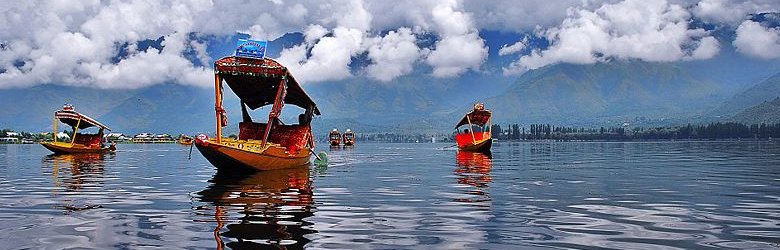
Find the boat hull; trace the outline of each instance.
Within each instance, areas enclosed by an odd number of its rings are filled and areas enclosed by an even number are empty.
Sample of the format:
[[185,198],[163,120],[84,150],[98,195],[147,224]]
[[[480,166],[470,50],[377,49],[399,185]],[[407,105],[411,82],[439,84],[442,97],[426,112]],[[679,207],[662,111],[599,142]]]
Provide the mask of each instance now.
[[492,140],[491,138],[487,138],[482,140],[481,140],[474,143],[468,143],[461,145],[459,143],[458,147],[459,149],[464,151],[481,152],[489,152],[491,148],[492,144]]
[[244,171],[248,170],[263,171],[280,169],[284,169],[309,165],[310,161],[311,151],[307,148],[302,149],[294,155],[287,154],[284,148],[271,146],[265,148],[264,150],[256,151],[247,150],[229,145],[218,144],[212,141],[199,141],[194,144],[197,148],[206,159],[213,165],[219,169],[230,171]]
[[79,144],[75,144],[71,145],[70,143],[48,142],[42,142],[41,145],[48,149],[56,154],[65,154],[88,153],[105,153],[111,150],[108,148],[93,148],[85,147]]

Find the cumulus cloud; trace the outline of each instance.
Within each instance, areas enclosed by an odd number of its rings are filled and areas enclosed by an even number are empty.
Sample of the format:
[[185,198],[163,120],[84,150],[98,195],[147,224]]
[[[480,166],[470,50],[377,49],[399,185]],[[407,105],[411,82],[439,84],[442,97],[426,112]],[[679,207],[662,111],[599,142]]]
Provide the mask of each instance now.
[[526,45],[528,42],[528,37],[524,37],[523,40],[522,40],[510,45],[508,44],[503,45],[499,50],[499,55],[502,56],[509,55],[521,52],[521,51],[527,47]]
[[470,69],[474,70],[478,70],[481,65],[487,58],[488,49],[484,41],[479,35],[477,30],[469,14],[459,10],[458,2],[454,1],[445,1],[434,7],[432,11],[433,20],[442,38],[435,44],[435,48],[427,57],[426,62],[434,68],[432,75],[439,77],[449,77],[456,76]]
[[753,0],[749,1],[743,0],[700,0],[692,10],[693,14],[706,20],[715,22],[724,23],[732,25],[736,25],[745,19],[747,15],[756,13],[767,12],[775,12],[780,10],[780,3],[776,0]]
[[[469,71],[479,71],[488,56],[488,46],[480,31],[489,30],[518,34],[532,31],[551,43],[548,48],[531,48],[526,39],[499,48],[499,56],[516,55],[518,59],[503,69],[505,73],[512,74],[558,62],[589,63],[621,58],[661,61],[708,59],[717,54],[722,45],[706,31],[687,26],[694,16],[715,22],[732,23],[738,37],[732,44],[744,53],[763,57],[776,55],[777,29],[744,22],[746,14],[778,10],[777,0],[726,1],[720,0],[650,0],[598,0],[524,1],[521,5],[514,1],[412,0],[390,1],[334,0],[313,3],[305,0],[276,0],[247,3],[243,0],[135,0],[121,1],[75,0],[34,1],[0,5],[0,88],[53,84],[107,88],[137,88],[165,82],[211,87],[210,66],[214,58],[223,55],[209,55],[211,38],[220,40],[240,32],[261,40],[273,40],[289,32],[304,33],[303,43],[284,48],[279,59],[288,66],[302,82],[334,81],[360,75],[386,82],[413,72],[421,63],[430,66],[430,74],[436,77],[455,77]],[[162,49],[146,48],[145,41],[164,39]],[[365,62],[354,63],[355,58],[369,59]]]
[[560,62],[584,64],[616,59],[637,59],[659,62],[710,58],[719,52],[718,42],[703,29],[693,29],[688,26],[691,15],[684,7],[661,0],[644,1],[640,0],[627,0],[613,4],[605,4],[594,10],[571,8],[567,17],[560,26],[549,29],[540,34],[552,43],[548,48],[541,50],[534,50],[531,54],[522,56],[504,69],[505,74],[514,74]]
[[773,28],[765,27],[755,21],[746,20],[739,25],[736,32],[736,38],[733,43],[739,52],[752,56],[767,59],[780,58],[780,28]]
[[407,28],[401,28],[396,31],[391,31],[385,36],[381,38],[374,38],[371,43],[368,49],[368,56],[372,62],[366,69],[368,76],[386,82],[391,80],[399,76],[412,72],[413,65],[420,57],[422,52],[420,48],[415,44],[416,38],[412,33],[411,29]]

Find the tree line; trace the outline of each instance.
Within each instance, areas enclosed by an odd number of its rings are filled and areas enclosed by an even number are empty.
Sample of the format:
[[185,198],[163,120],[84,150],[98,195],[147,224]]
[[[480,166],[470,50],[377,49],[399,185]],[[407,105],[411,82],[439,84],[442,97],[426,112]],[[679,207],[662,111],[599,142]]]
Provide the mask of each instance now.
[[732,122],[715,122],[709,124],[662,127],[633,127],[625,126],[592,128],[578,127],[556,126],[549,124],[532,124],[527,127],[516,124],[510,124],[503,127],[497,123],[492,126],[492,137],[501,140],[559,140],[563,141],[576,140],[695,140],[722,139],[768,139],[780,137],[780,123],[770,124],[747,124]]

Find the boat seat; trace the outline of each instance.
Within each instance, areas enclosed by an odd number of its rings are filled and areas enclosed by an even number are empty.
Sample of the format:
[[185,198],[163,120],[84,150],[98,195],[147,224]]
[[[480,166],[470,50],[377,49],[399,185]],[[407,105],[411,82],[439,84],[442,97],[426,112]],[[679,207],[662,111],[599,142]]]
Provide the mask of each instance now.
[[102,138],[100,135],[96,134],[85,134],[77,133],[76,135],[75,142],[73,143],[83,145],[87,147],[99,148],[101,143]]
[[[290,154],[297,154],[298,151],[305,147],[308,141],[310,134],[308,126],[300,125],[276,125],[269,133],[268,141],[285,147]],[[243,122],[239,122],[239,140],[262,140],[263,135],[266,125],[265,123]]]

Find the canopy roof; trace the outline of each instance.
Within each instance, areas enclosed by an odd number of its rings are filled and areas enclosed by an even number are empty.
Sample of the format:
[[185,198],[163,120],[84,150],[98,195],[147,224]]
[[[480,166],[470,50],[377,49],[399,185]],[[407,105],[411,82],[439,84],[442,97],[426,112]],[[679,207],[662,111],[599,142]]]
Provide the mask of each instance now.
[[219,75],[240,99],[244,103],[251,109],[256,109],[273,103],[277,93],[279,84],[283,78],[287,78],[287,91],[284,100],[285,104],[291,104],[306,109],[311,109],[315,115],[320,115],[320,112],[312,99],[308,96],[300,85],[284,66],[272,59],[257,59],[230,56],[219,59],[215,63],[215,74]]
[[[78,124],[78,129],[83,129],[91,127],[98,127],[102,129],[109,130],[111,129],[92,118],[86,115],[70,110],[64,109],[66,110],[60,110],[55,112],[55,118],[60,120],[60,121],[73,127],[74,127]],[[81,119],[81,122],[78,120]]]
[[472,124],[478,125],[482,126],[490,122],[490,118],[492,114],[489,110],[481,109],[475,109],[465,115],[457,124],[454,128],[457,128],[463,125],[469,124],[469,119]]

